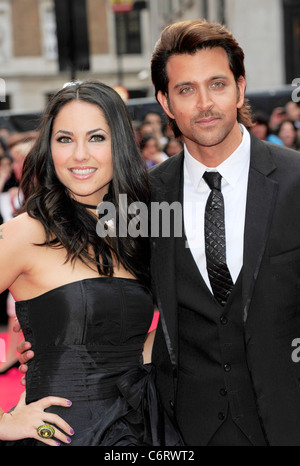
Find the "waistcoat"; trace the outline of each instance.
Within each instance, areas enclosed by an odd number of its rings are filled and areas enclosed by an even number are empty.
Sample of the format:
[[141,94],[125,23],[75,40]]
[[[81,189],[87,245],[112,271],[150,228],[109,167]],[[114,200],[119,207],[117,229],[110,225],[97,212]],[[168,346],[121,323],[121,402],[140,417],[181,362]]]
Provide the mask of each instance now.
[[244,326],[242,312],[242,273],[238,278],[227,304],[224,308],[220,306],[206,285],[197,267],[189,248],[185,247],[185,236],[176,239],[176,277],[178,308],[178,385],[175,408],[177,420],[184,438],[188,438],[191,445],[206,445],[229,415],[253,445],[265,445],[266,443],[257,408],[250,374],[247,363],[244,336]]

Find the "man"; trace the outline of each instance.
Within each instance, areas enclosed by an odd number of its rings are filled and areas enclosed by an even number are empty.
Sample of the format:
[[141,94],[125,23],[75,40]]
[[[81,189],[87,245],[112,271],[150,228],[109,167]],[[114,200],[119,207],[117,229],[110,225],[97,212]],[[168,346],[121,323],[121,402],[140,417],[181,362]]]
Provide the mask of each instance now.
[[152,74],[158,100],[169,117],[176,135],[183,134],[185,150],[151,170],[152,202],[183,205],[184,236],[176,235],[177,227],[171,235],[152,238],[152,276],[160,317],[152,354],[157,373],[157,385],[162,403],[171,418],[177,423],[187,445],[214,445],[225,446],[300,445],[300,367],[292,360],[293,342],[300,337],[299,319],[300,299],[300,158],[298,153],[265,143],[250,135],[246,128],[251,125],[251,118],[244,100],[245,85],[244,53],[224,26],[201,21],[172,24],[162,34],[153,55]]
[[[300,445],[300,366],[292,360],[293,342],[300,334],[299,318],[300,296],[300,158],[298,153],[263,142],[248,133],[246,127],[251,126],[251,118],[244,97],[245,87],[244,53],[226,27],[204,21],[175,23],[164,30],[155,48],[152,60],[152,76],[157,98],[167,114],[176,135],[184,135],[185,151],[151,170],[152,202],[183,203],[184,237],[160,237],[152,239],[152,271],[158,305],[161,315],[152,354],[157,373],[157,385],[164,407],[177,422],[187,445]],[[205,172],[218,172],[222,177],[218,187],[215,175],[206,176]],[[225,218],[214,219],[215,210]],[[213,257],[215,248],[220,256]],[[212,187],[208,182],[213,177]]]

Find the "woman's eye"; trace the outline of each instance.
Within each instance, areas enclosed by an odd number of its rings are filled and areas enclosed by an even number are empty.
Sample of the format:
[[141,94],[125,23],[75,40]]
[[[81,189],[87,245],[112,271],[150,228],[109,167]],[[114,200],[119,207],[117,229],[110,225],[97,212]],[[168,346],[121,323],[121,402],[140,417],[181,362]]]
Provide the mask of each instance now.
[[57,139],[57,141],[61,143],[65,143],[63,144],[71,142],[71,139],[69,137],[63,136]]
[[101,135],[93,135],[90,139],[91,142],[101,142],[105,140],[105,137]]

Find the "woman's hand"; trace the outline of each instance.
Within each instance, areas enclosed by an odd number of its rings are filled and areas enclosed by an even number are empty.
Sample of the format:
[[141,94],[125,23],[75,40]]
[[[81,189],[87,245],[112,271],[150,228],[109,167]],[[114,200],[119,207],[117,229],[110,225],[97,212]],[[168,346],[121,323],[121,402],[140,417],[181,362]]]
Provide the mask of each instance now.
[[[26,406],[25,401],[25,391],[21,396],[18,404],[12,412],[0,415],[0,439],[4,441],[12,441],[30,438],[38,440],[49,446],[59,446],[62,442],[68,444],[72,441],[70,437],[74,432],[70,425],[63,420],[60,416],[43,411],[53,405],[57,406],[70,407],[72,403],[68,400],[63,398],[49,396]],[[37,432],[38,427],[45,424],[51,425],[55,430],[55,434],[53,438],[46,439],[39,436]]]

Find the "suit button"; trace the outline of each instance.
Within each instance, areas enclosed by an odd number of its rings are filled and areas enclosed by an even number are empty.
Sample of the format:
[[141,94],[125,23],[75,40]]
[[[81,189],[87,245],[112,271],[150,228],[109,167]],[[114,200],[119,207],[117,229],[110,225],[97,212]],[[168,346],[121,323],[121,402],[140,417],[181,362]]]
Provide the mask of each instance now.
[[220,321],[222,325],[227,325],[228,323],[228,318],[224,315],[223,314],[220,318]]
[[170,406],[173,411],[174,409],[174,403],[171,399],[170,404]]
[[224,365],[224,368],[225,372],[230,372],[231,370],[231,365],[227,363]]
[[225,388],[221,388],[223,389],[220,389],[220,395],[224,397],[227,396],[227,390]]
[[221,422],[222,421],[225,419],[225,416],[223,412],[219,412],[218,414],[218,418]]

